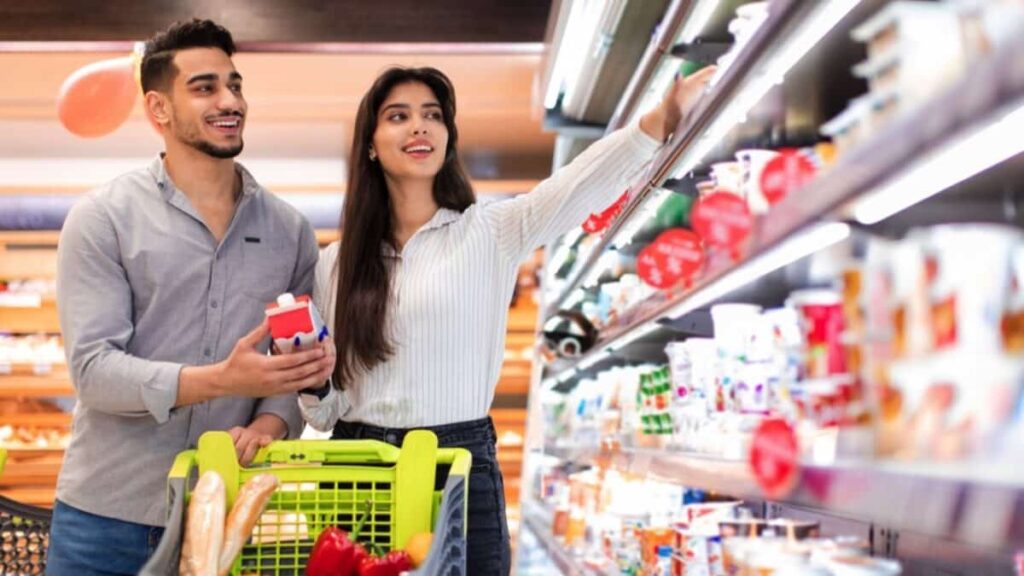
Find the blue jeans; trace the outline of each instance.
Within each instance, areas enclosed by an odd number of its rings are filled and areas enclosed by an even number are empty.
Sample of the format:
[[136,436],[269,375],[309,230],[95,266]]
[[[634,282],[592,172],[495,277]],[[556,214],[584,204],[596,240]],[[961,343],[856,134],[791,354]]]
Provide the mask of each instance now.
[[[424,428],[437,434],[439,446],[466,448],[472,456],[468,495],[468,526],[466,576],[507,576],[510,572],[511,555],[509,534],[506,515],[503,478],[496,459],[496,434],[491,418]],[[333,439],[373,439],[400,446],[408,429],[387,429],[365,424],[340,421],[334,429]]]
[[46,571],[47,576],[106,576],[137,575],[156,548],[165,529],[133,523],[95,515],[70,506],[58,500],[54,505],[47,558]]

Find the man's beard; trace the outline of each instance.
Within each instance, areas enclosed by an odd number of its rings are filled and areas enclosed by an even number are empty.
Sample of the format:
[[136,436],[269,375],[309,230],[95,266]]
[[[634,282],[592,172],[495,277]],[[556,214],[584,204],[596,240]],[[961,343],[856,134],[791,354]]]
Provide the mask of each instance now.
[[193,148],[209,156],[219,159],[227,159],[234,158],[242,152],[244,144],[240,136],[238,146],[222,147],[218,147],[203,139],[198,134],[199,130],[191,126],[187,127],[175,117],[175,125],[183,128],[175,128],[176,136],[180,141]]
[[240,140],[237,146],[227,147],[217,147],[207,141],[198,139],[194,140],[186,140],[185,143],[199,151],[204,153],[212,157],[220,159],[227,159],[234,158],[242,152],[244,143]]

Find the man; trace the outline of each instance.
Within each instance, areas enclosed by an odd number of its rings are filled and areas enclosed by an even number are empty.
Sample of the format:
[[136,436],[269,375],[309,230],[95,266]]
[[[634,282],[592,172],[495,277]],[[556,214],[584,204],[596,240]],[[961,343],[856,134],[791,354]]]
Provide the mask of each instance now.
[[77,400],[72,437],[58,481],[47,567],[48,575],[136,574],[156,547],[165,521],[166,476],[176,454],[195,445],[199,436],[207,430],[230,430],[243,464],[272,439],[299,436],[302,426],[295,391],[322,386],[334,368],[333,345],[288,355],[267,357],[268,331],[262,311],[280,292],[310,293],[317,251],[312,228],[299,213],[261,188],[233,158],[240,153],[247,106],[242,93],[242,78],[231,62],[234,46],[230,32],[208,20],[176,24],[148,41],[140,72],[147,116],[162,134],[166,151],[148,167],[124,175],[85,196],[70,212],[61,235],[58,260],[58,309]]

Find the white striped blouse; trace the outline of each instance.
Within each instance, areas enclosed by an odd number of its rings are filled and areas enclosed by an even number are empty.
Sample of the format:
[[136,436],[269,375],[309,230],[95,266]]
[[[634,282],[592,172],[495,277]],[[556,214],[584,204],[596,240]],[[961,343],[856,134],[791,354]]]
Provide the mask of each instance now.
[[[339,419],[391,428],[406,428],[447,424],[486,417],[492,402],[503,361],[508,311],[520,264],[536,249],[581,224],[590,213],[601,211],[619,197],[660,145],[634,125],[601,139],[529,193],[484,205],[475,204],[462,213],[444,208],[409,239],[400,254],[393,253],[392,296],[388,322],[396,353],[387,361],[358,375],[344,392],[333,391],[321,401],[310,395],[300,395],[300,406],[311,427],[326,431]],[[322,250],[315,275],[314,300],[325,320],[333,326],[338,242]]]

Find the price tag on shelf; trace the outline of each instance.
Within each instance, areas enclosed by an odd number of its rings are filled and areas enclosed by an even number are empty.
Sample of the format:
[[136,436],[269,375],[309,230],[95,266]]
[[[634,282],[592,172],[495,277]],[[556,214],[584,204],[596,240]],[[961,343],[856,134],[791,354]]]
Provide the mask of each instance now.
[[768,162],[761,173],[760,183],[762,194],[771,205],[780,201],[792,191],[798,189],[814,178],[817,169],[807,156],[794,149],[786,149],[780,151],[779,155]]
[[694,275],[703,267],[705,256],[701,239],[694,232],[684,229],[671,229],[662,233],[657,239],[642,250],[637,258],[637,274],[650,286],[660,289],[668,288],[683,280],[687,286],[691,283]]
[[10,362],[4,361],[0,361],[0,375],[10,375],[12,372],[12,366]]
[[48,375],[52,373],[52,364],[43,362],[37,362],[33,364],[33,374],[39,376]]
[[746,201],[738,195],[728,192],[716,191],[698,200],[691,213],[691,222],[694,229],[708,245],[729,249],[733,253],[734,257],[738,257],[739,246],[747,239],[752,227],[752,216]]
[[600,232],[607,228],[621,212],[629,197],[628,190],[620,196],[618,200],[602,212],[598,214],[591,214],[582,226],[583,230],[589,234]]
[[678,228],[665,231],[651,244],[653,255],[665,272],[677,279],[682,279],[686,284],[690,284],[695,274],[703,267],[705,256],[701,240],[697,234],[689,230]]
[[794,429],[782,419],[769,419],[762,422],[754,432],[750,453],[750,467],[755,479],[768,498],[777,499],[786,496],[796,485],[799,477],[798,444]]
[[665,271],[654,252],[653,245],[649,245],[639,252],[637,259],[637,274],[645,283],[654,288],[659,289],[666,289],[678,282],[679,277],[675,277]]

